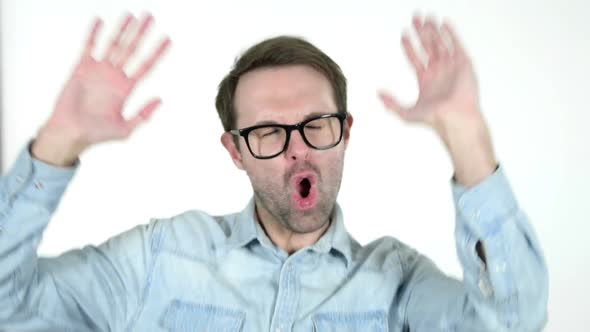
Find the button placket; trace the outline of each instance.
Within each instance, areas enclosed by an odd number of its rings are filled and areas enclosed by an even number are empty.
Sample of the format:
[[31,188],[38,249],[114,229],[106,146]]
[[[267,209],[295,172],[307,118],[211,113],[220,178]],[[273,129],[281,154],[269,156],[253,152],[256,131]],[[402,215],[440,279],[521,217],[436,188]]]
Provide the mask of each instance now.
[[295,269],[294,265],[291,261],[293,257],[291,257],[283,264],[279,278],[279,292],[273,317],[272,322],[273,329],[270,331],[280,332],[284,332],[288,331],[293,318],[295,314],[293,304],[298,301],[298,292],[295,288]]

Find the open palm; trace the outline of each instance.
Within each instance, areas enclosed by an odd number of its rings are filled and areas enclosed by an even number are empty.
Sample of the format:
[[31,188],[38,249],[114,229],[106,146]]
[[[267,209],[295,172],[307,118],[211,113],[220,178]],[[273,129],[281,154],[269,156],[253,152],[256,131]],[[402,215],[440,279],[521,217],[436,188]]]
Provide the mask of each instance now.
[[439,29],[432,19],[423,20],[418,17],[414,17],[413,24],[427,58],[426,65],[420,58],[406,34],[401,38],[407,57],[414,67],[417,77],[419,88],[419,96],[414,106],[402,106],[392,95],[381,92],[380,96],[386,107],[398,114],[401,118],[409,122],[420,122],[435,126],[438,122],[457,115],[462,116],[470,116],[462,113],[477,113],[479,100],[477,82],[471,62],[461,45],[456,35],[448,23],[444,23]]
[[65,131],[69,135],[85,145],[128,137],[138,125],[149,117],[161,102],[158,97],[145,104],[134,116],[129,119],[124,118],[123,113],[124,104],[135,87],[150,70],[161,57],[170,44],[169,39],[164,39],[156,50],[140,67],[135,73],[128,75],[124,72],[124,67],[137,48],[147,30],[153,21],[152,17],[148,15],[139,23],[133,16],[128,15],[124,20],[122,25],[116,36],[112,40],[103,58],[98,59],[92,55],[97,34],[103,22],[97,19],[92,29],[82,56],[71,77],[66,84],[59,97],[54,111],[46,126],[55,130]]

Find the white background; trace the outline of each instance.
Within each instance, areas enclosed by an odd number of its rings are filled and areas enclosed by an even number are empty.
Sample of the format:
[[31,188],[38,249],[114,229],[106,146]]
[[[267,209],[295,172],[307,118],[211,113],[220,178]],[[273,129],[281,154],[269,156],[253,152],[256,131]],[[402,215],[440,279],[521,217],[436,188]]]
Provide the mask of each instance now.
[[160,95],[165,103],[155,116],[127,142],[101,145],[82,156],[82,165],[45,234],[40,253],[50,255],[90,243],[96,244],[152,217],[167,217],[189,209],[201,209],[213,214],[234,212],[244,207],[252,193],[247,176],[236,169],[218,140],[223,131],[213,104],[217,85],[230,68],[235,57],[256,41],[279,34],[292,34],[307,37],[341,65],[349,81],[349,107],[355,118],[339,200],[344,209],[348,230],[363,244],[385,235],[393,235],[434,259],[443,271],[461,277],[453,240],[454,215],[449,181],[452,174],[451,162],[437,137],[426,128],[407,126],[382,108],[376,97],[377,88],[386,88],[411,103],[418,93],[415,78],[399,44],[401,32],[410,26],[411,15],[416,11],[451,18],[473,59],[479,77],[483,109],[493,135],[497,154],[507,173],[522,207],[528,214],[543,245],[550,271],[550,299],[548,331],[588,331],[590,298],[588,252],[590,170],[587,97],[590,51],[587,17],[590,7],[586,1],[439,1],[215,1],[61,1],[6,0],[2,2],[1,22],[3,51],[4,170],[11,165],[17,155],[50,114],[55,98],[77,59],[93,18],[97,15],[104,19],[99,55],[126,9],[138,15],[149,9],[156,17],[156,24],[142,51],[143,55],[165,34],[171,35],[173,46],[166,58],[132,97],[126,112],[133,113],[149,96]]

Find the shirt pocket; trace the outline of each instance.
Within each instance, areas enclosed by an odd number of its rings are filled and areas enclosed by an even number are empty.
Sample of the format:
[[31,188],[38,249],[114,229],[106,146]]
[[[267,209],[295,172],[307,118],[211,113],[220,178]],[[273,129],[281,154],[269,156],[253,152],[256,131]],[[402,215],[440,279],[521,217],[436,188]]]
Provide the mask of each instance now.
[[365,312],[331,312],[319,313],[312,317],[314,332],[333,332],[331,331],[344,332],[360,331],[369,332],[387,332],[388,330],[386,315],[384,311],[369,311]]
[[212,332],[238,332],[242,330],[245,318],[245,313],[240,311],[219,306],[174,300],[165,311],[160,322],[161,326],[168,331],[175,332],[199,332],[203,331]]

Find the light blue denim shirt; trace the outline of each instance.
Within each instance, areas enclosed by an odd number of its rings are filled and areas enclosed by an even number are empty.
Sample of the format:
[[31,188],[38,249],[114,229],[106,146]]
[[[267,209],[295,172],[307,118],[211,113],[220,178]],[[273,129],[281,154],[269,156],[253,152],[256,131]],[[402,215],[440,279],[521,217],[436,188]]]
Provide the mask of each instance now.
[[[336,207],[329,229],[317,243],[290,255],[273,245],[258,223],[252,201],[242,212],[216,217],[200,211],[189,211],[171,218],[155,220],[114,237],[98,247],[91,246],[67,252],[57,258],[37,258],[36,251],[43,232],[77,168],[58,169],[31,158],[28,149],[23,150],[13,168],[0,182],[0,331],[305,331],[539,331],[546,321],[548,286],[547,270],[539,244],[525,215],[519,208],[501,167],[481,183],[468,190],[451,181],[456,208],[456,240],[458,256],[464,270],[463,281],[444,276],[429,259],[392,237],[383,237],[363,247],[346,232],[340,207]],[[481,261],[475,249],[478,240],[484,244],[487,265]]]

